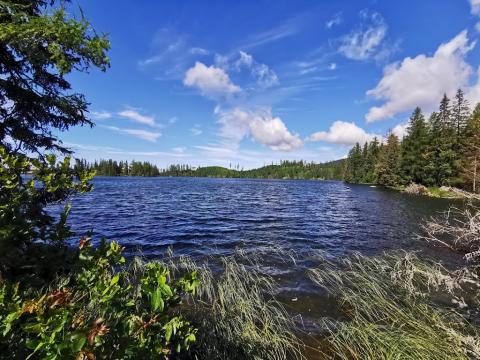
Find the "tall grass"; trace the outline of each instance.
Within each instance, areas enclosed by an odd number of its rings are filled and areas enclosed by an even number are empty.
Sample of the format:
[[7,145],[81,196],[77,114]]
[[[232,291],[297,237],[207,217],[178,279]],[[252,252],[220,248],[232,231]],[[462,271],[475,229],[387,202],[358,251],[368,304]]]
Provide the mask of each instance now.
[[186,318],[198,329],[196,342],[191,354],[192,358],[213,360],[217,359],[268,360],[303,359],[301,352],[302,344],[294,334],[295,324],[283,306],[274,297],[278,288],[273,278],[263,273],[257,258],[241,253],[215,260],[217,264],[215,273],[207,263],[198,264],[188,257],[169,257],[163,261],[175,277],[186,272],[196,271],[201,282],[196,294],[189,297],[188,304],[182,310],[182,315]]
[[[317,268],[310,271],[311,279],[338,299],[344,315],[343,320],[325,320],[323,324],[329,333],[324,346],[325,356],[342,359],[461,359],[480,358],[480,328],[472,319],[478,309],[479,282],[476,273],[467,271],[451,272],[432,262],[418,259],[414,254],[404,253],[370,258],[356,254],[337,263],[325,261]],[[474,294],[472,303],[467,304],[464,299],[464,294],[473,292]]]

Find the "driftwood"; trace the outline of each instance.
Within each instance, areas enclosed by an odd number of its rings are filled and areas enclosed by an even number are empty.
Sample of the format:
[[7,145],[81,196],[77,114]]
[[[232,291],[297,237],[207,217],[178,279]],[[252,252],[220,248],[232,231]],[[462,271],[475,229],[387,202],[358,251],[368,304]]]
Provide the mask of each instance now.
[[[480,208],[472,203],[469,203],[465,208],[461,209],[453,207],[451,208],[441,216],[432,218],[421,226],[423,234],[420,235],[420,238],[429,242],[436,243],[456,251],[465,253],[465,259],[472,261],[480,260]],[[479,195],[466,193],[462,195],[475,196]]]

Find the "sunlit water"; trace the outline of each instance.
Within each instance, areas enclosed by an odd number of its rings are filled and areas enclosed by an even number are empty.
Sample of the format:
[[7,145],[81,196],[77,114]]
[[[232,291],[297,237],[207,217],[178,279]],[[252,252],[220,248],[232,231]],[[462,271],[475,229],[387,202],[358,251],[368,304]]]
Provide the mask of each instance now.
[[[97,177],[94,181],[94,191],[74,199],[70,220],[73,228],[79,235],[92,230],[97,238],[102,237],[120,242],[130,254],[140,251],[147,257],[160,258],[170,246],[176,255],[188,255],[199,261],[209,256],[231,255],[238,248],[257,254],[263,254],[263,270],[279,280],[282,289],[279,295],[292,311],[304,317],[308,327],[309,320],[330,314],[332,310],[329,302],[307,278],[306,270],[315,264],[315,257],[320,252],[329,257],[343,256],[354,250],[370,255],[393,249],[417,250],[440,258],[446,254],[415,238],[422,220],[447,209],[451,201],[409,195],[374,187],[346,184],[334,181],[269,180],[188,178],[129,178]],[[294,263],[287,257],[271,251],[272,247],[290,251],[298,260]]]

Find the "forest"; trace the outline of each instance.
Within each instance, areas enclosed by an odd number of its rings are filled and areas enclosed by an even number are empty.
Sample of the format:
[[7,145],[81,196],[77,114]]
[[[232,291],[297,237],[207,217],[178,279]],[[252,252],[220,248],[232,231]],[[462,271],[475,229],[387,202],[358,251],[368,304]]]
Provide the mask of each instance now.
[[150,177],[159,176],[160,172],[157,166],[148,162],[132,161],[130,163],[127,161],[117,161],[112,159],[106,160],[94,161],[92,164],[83,159],[77,159],[74,166],[77,171],[89,171],[94,170],[97,176],[133,176]]
[[414,183],[430,187],[448,186],[459,187],[474,192],[478,192],[478,163],[480,159],[480,104],[477,104],[472,112],[462,90],[458,89],[452,102],[445,94],[440,103],[438,111],[433,112],[427,120],[421,109],[417,107],[411,115],[405,137],[400,140],[393,132],[388,135],[386,141],[382,142],[376,138],[362,146],[358,143],[350,150],[345,164],[344,181],[352,183],[360,183],[375,184],[393,187],[406,185]]
[[77,171],[89,171],[94,170],[97,176],[137,176],[154,177],[158,176],[169,177],[204,177],[227,178],[253,178],[276,179],[307,179],[340,180],[343,178],[344,168],[344,161],[340,160],[323,163],[317,163],[301,161],[282,161],[278,164],[273,164],[254,169],[247,170],[241,169],[239,165],[234,168],[227,168],[219,166],[195,167],[188,165],[172,165],[165,169],[159,170],[157,166],[148,162],[132,161],[117,161],[112,159],[95,161],[91,164],[84,159],[77,159],[74,166]]
[[180,176],[203,177],[240,178],[284,179],[311,179],[334,180],[341,180],[343,176],[344,162],[340,160],[323,163],[308,162],[300,160],[301,161],[282,161],[278,164],[271,164],[259,168],[247,170],[241,169],[237,165],[235,169],[216,166],[194,168],[187,165],[173,165],[168,168],[160,172],[160,176]]

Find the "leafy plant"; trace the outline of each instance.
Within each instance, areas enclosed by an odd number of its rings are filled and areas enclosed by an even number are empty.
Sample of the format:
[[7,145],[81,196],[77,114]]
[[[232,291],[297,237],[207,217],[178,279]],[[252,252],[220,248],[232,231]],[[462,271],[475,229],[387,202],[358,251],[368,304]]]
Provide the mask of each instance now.
[[80,256],[78,266],[69,277],[61,278],[45,291],[29,293],[16,284],[1,283],[0,288],[0,354],[8,354],[8,358],[21,359],[37,358],[46,359],[62,359],[66,358],[89,359],[101,358],[118,359],[169,359],[174,355],[188,349],[195,340],[196,330],[181,316],[176,313],[176,306],[180,304],[184,295],[194,293],[198,285],[198,280],[194,272],[175,280],[171,278],[168,269],[158,263],[147,263],[142,271],[133,272],[126,268],[121,246],[115,242],[106,243],[103,239],[98,248],[91,247],[89,238],[83,238],[80,243]]
[[[22,267],[28,272],[33,264],[39,265],[41,258],[38,244],[42,242],[57,245],[62,245],[64,240],[72,235],[67,222],[67,217],[70,210],[68,199],[76,193],[83,193],[91,190],[92,186],[89,181],[95,173],[91,171],[78,171],[70,167],[70,157],[65,157],[60,161],[53,155],[47,155],[43,161],[20,154],[8,153],[7,149],[0,146],[0,243],[1,271],[8,276],[14,268],[19,273]],[[64,207],[58,219],[46,210],[47,205],[56,205]],[[29,251],[35,253],[37,257],[27,260]],[[50,262],[52,273],[56,272]],[[54,253],[59,249],[49,249]]]

